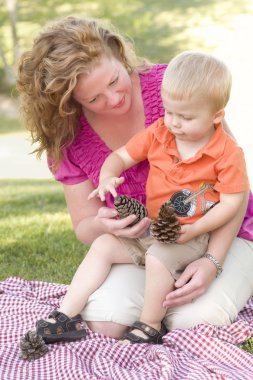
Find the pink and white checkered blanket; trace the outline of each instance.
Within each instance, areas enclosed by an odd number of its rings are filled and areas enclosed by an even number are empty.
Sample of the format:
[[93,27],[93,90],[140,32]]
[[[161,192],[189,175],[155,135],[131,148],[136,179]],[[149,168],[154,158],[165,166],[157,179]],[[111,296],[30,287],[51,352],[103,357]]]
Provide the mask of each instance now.
[[36,320],[47,316],[59,303],[66,291],[65,285],[26,280],[15,277],[11,277],[0,283],[0,380],[92,380],[163,380],[172,379],[176,380],[189,379],[193,380],[226,379],[253,380],[253,356],[237,347],[241,342],[253,336],[253,296],[249,301],[239,316],[236,322],[229,326],[220,327],[208,325],[199,325],[194,328],[185,330],[174,330],[165,336],[163,345],[130,345],[126,346],[117,344],[115,340],[90,332],[87,339],[71,343],[60,343],[49,346],[49,354],[37,360],[29,362],[19,358],[19,343],[22,335],[34,326]]

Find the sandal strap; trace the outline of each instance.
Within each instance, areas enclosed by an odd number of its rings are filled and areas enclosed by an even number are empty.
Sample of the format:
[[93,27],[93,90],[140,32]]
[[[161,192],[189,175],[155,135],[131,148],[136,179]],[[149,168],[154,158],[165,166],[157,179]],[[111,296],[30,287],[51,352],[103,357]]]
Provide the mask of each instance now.
[[143,322],[137,321],[133,323],[132,327],[137,329],[143,332],[143,333],[151,338],[155,337],[162,334],[159,333],[161,332],[157,330]]
[[55,320],[63,323],[71,319],[68,316],[63,313],[58,311],[59,310],[53,310],[48,316],[48,318],[52,318],[55,319]]
[[138,336],[131,332],[127,332],[127,334],[126,332],[121,340],[125,340],[126,339],[130,341],[132,343],[147,343],[151,342],[143,337]]
[[80,314],[77,315],[71,318],[70,318],[66,315],[64,313],[57,311],[59,310],[55,310],[50,313],[48,317],[51,318],[55,319],[56,323],[52,323],[46,320],[42,319],[37,321],[36,324],[37,332],[41,335],[43,335],[44,328],[48,328],[50,330],[51,334],[53,334],[57,333],[57,328],[58,330],[60,326],[62,330],[62,331],[66,332],[76,330],[82,330],[84,329],[83,320]]
[[[165,325],[162,322],[160,331],[159,331],[148,325],[143,322],[137,321],[135,322],[134,322],[131,328],[131,331],[124,334],[123,338],[121,340],[127,339],[132,343],[145,343],[162,344],[163,342],[163,337],[168,331]],[[147,339],[143,337],[137,335],[132,332],[133,329],[137,329],[141,331],[146,335]]]

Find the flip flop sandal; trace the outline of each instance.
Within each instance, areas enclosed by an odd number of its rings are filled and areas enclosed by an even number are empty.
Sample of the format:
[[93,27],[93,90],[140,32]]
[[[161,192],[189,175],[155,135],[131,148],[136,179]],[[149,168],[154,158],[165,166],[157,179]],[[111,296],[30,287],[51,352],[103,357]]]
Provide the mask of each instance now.
[[72,318],[70,318],[66,315],[56,310],[55,310],[47,317],[55,319],[56,323],[49,322],[45,320],[41,320],[37,321],[36,326],[36,333],[41,336],[46,344],[51,343],[62,341],[74,341],[86,337],[86,330],[84,326],[84,322],[80,314],[77,315]]
[[[125,340],[125,339],[129,340],[131,344],[140,343],[162,344],[163,342],[163,337],[168,331],[165,325],[162,322],[160,331],[159,331],[148,325],[142,322],[138,321],[136,321],[132,326],[130,332],[125,333],[122,339],[120,340]],[[137,329],[143,332],[147,337],[147,338],[142,337],[138,336],[132,332],[132,330],[136,329]]]

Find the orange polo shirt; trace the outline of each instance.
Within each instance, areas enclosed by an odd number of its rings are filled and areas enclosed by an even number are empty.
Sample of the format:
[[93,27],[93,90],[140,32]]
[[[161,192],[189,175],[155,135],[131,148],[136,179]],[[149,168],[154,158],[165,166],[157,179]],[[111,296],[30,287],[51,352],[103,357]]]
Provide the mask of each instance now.
[[150,167],[146,188],[148,213],[151,218],[157,217],[158,211],[161,205],[166,201],[170,199],[174,205],[178,216],[183,224],[188,223],[192,223],[204,215],[207,210],[220,200],[220,193],[235,193],[245,191],[250,188],[249,182],[247,177],[246,168],[243,151],[229,135],[223,130],[222,125],[218,125],[214,133],[208,143],[192,157],[186,160],[181,160],[173,134],[168,130],[164,124],[164,119],[160,118],[149,127],[133,136],[126,145],[126,148],[131,157],[138,162],[148,159]]

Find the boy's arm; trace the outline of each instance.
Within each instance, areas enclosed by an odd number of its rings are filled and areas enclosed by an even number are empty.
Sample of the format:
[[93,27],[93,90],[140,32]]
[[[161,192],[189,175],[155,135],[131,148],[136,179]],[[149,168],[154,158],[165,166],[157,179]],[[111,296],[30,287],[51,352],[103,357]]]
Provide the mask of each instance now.
[[139,162],[134,160],[129,154],[124,146],[111,153],[108,157],[107,157],[103,164],[101,168],[99,179],[99,185],[94,191],[89,194],[88,199],[90,199],[98,195],[103,202],[105,199],[105,193],[110,192],[114,197],[118,195],[117,194],[115,188],[124,182],[124,178],[120,176],[122,172],[133,166]]
[[193,238],[199,235],[215,230],[229,222],[239,211],[243,204],[245,192],[239,192],[241,193],[226,194],[220,193],[220,202],[216,205],[210,210],[202,217],[193,224],[182,225],[181,230],[181,234],[176,243],[184,243]]

